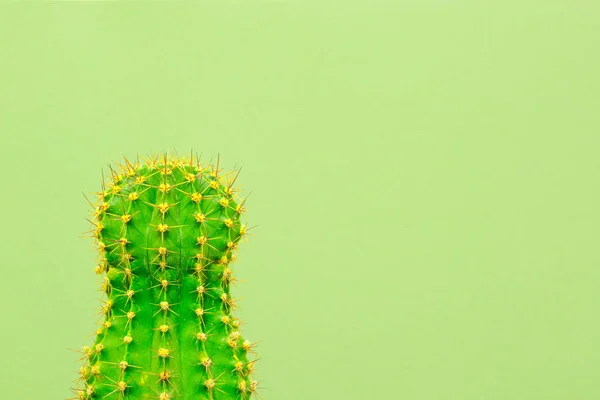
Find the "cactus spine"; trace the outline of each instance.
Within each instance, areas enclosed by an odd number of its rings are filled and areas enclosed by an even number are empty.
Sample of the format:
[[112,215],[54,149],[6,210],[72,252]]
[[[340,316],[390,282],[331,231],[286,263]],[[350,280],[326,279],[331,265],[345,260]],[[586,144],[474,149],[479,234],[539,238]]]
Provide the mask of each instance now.
[[244,210],[244,202],[235,200],[237,189],[233,187],[237,176],[233,171],[222,175],[218,164],[203,166],[191,156],[179,158],[165,154],[132,163],[125,159],[125,163],[111,168],[112,179],[107,185],[104,180],[97,204],[93,204],[93,234],[101,258],[94,271],[104,277],[101,288],[106,295],[101,308],[100,325],[93,345],[84,347],[78,388],[74,389],[77,399],[183,399],[208,399],[212,400],[249,399],[257,391],[257,382],[252,377],[255,360],[248,359],[254,345],[240,334],[241,321],[235,317],[236,301],[230,296],[230,287],[235,281],[230,265],[239,242],[246,233],[246,226],[240,223],[240,216]]

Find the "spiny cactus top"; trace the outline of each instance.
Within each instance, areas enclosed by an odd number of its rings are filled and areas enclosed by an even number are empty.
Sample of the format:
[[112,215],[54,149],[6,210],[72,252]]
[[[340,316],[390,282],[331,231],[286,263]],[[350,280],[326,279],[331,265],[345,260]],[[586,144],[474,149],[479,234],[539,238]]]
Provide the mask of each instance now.
[[83,365],[80,370],[80,388],[74,389],[77,399],[183,399],[209,399],[214,400],[247,399],[257,392],[257,382],[252,377],[255,360],[247,357],[255,345],[240,334],[241,321],[233,315],[237,304],[230,294],[230,286],[235,280],[230,265],[239,242],[246,233],[246,225],[240,223],[244,202],[236,201],[235,173],[221,174],[217,166],[203,166],[192,158],[164,156],[133,163],[125,159],[125,164],[111,168],[112,182],[103,184],[97,203],[93,205],[93,232],[100,256],[96,272],[104,277],[101,290],[107,295],[100,310],[101,320],[94,344],[83,348]]

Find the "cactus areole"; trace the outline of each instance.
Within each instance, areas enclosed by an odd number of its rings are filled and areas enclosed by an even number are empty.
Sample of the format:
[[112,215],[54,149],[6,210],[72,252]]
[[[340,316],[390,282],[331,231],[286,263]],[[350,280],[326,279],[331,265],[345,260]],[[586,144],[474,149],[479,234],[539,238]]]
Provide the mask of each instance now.
[[254,345],[241,334],[241,322],[235,315],[236,303],[229,291],[235,280],[231,265],[239,243],[246,233],[246,226],[239,221],[245,205],[236,199],[236,172],[222,173],[217,165],[202,165],[192,157],[174,157],[164,154],[132,163],[128,160],[110,167],[111,179],[103,182],[93,212],[93,236],[99,252],[99,261],[94,271],[102,277],[101,289],[104,294],[99,325],[93,345],[84,347],[75,399],[136,399],[180,400],[212,399],[217,400],[248,399],[257,393],[257,383],[252,376],[255,360],[251,355]]

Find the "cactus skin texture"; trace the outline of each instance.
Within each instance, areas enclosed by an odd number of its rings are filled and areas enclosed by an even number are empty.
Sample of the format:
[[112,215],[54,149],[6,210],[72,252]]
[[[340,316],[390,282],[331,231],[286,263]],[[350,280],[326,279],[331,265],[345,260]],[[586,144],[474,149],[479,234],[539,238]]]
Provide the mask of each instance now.
[[191,156],[179,158],[164,154],[132,163],[125,159],[124,165],[111,166],[111,182],[104,182],[93,210],[92,233],[101,257],[94,271],[103,277],[101,289],[106,295],[100,311],[100,325],[93,345],[84,347],[78,388],[74,389],[76,399],[177,399],[244,400],[257,395],[257,382],[252,376],[256,359],[249,360],[255,344],[245,339],[240,332],[241,321],[235,317],[236,301],[230,296],[230,285],[235,282],[230,265],[239,242],[246,235],[246,226],[239,221],[244,209],[244,202],[236,202],[235,171],[221,175],[217,164],[204,167]]

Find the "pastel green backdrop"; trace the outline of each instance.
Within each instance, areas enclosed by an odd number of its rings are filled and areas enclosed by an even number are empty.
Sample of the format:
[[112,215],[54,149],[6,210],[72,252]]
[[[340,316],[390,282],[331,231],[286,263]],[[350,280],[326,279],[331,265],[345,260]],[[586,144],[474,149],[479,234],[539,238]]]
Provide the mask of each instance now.
[[242,281],[235,290],[247,337],[260,341],[257,374],[265,400],[325,399],[498,400],[591,400],[600,398],[600,160],[599,4],[591,1],[298,1],[5,3],[0,6],[0,97],[2,248],[0,383],[3,399],[67,399],[78,369],[77,354],[68,350],[91,344],[100,297],[91,240],[77,237],[88,228],[88,207],[81,193],[99,190],[101,168],[111,161],[164,151],[199,152],[207,160],[220,154],[223,167],[243,166],[239,181],[249,195],[247,222],[258,225],[234,266]]

